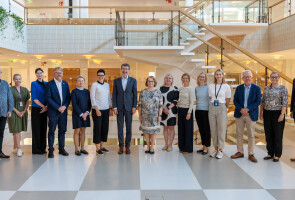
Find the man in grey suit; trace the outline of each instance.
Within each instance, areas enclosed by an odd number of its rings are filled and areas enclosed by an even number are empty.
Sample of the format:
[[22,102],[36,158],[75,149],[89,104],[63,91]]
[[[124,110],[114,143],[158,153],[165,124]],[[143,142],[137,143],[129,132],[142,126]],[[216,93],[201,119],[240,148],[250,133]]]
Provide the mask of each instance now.
[[132,136],[132,115],[136,113],[137,99],[137,83],[136,79],[128,76],[130,69],[129,64],[125,63],[121,65],[122,77],[118,78],[114,80],[113,91],[112,99],[113,103],[114,114],[117,115],[117,123],[119,143],[119,149],[118,154],[123,154],[124,141],[123,128],[124,116],[125,118],[126,129],[125,150],[125,154],[130,154],[130,143]]

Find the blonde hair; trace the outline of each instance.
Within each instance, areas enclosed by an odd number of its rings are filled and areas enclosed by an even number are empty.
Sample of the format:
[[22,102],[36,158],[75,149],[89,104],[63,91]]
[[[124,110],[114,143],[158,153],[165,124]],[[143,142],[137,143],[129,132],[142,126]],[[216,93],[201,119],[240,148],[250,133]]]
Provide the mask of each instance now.
[[181,77],[182,80],[184,76],[187,76],[190,82],[190,75],[188,73],[184,73]]
[[197,79],[197,83],[198,87],[200,84],[199,79],[200,75],[204,74],[205,76],[205,84],[207,84],[207,77],[206,73],[202,72],[198,75]]
[[19,74],[14,74],[13,76],[13,80],[14,80],[16,76],[20,76],[21,78],[21,75]]
[[171,87],[173,84],[174,79],[172,75],[172,74],[169,73],[165,75],[164,80],[163,86],[165,86],[165,81],[166,77],[171,76],[172,80]]
[[224,73],[222,69],[217,69],[214,73],[214,83],[217,84],[217,80],[215,76],[217,72],[221,72],[223,76],[222,81],[222,83],[225,83]]
[[145,83],[145,86],[148,87],[148,80],[149,78],[153,79],[154,83],[154,87],[158,86],[157,85],[157,82],[154,76],[148,76]]

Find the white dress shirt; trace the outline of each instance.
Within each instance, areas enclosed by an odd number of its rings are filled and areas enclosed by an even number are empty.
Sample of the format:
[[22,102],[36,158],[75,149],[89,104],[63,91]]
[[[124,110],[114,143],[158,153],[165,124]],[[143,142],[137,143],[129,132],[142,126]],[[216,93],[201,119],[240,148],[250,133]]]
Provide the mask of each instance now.
[[111,105],[110,88],[108,83],[103,83],[103,84],[96,82],[94,82],[91,87],[90,95],[91,97],[91,101],[92,107],[97,106],[98,109],[101,110],[105,110],[109,109]]
[[122,85],[124,92],[126,89],[126,88],[128,80],[128,75],[125,79],[122,75]]
[[63,99],[62,90],[62,79],[60,82],[58,81],[54,78],[54,80],[56,84],[60,97],[61,100],[61,104],[60,105],[62,106]]

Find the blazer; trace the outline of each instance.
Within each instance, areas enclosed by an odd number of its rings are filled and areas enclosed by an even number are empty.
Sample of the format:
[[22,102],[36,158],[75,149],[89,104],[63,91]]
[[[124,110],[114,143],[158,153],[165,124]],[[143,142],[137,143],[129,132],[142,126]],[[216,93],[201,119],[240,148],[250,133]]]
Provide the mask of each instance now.
[[[252,121],[257,121],[258,119],[258,108],[261,102],[261,91],[260,87],[252,83],[251,84],[251,85],[248,98],[247,107],[248,108],[250,117]],[[234,104],[236,108],[235,107],[234,117],[239,118],[243,115],[240,112],[243,107],[244,109],[244,96],[245,98],[244,89],[244,84],[240,84],[236,89],[234,96]]]
[[130,111],[133,109],[131,108],[136,108],[137,104],[137,83],[136,79],[132,78],[133,77],[128,76],[128,79],[125,91],[123,90],[122,81],[122,77],[120,77],[114,80],[113,91],[112,98],[113,104],[113,108],[117,108],[118,110],[122,110],[124,105],[126,111]]
[[293,84],[291,98],[291,103],[290,112],[295,112],[294,108],[295,102],[294,103],[295,99],[295,77],[293,80]]
[[[59,115],[60,113],[58,110],[61,105],[60,106],[61,99],[59,94],[58,89],[54,80],[55,79],[53,79],[46,84],[45,89],[45,97],[47,104],[47,112],[49,117],[53,117]],[[63,100],[62,105],[66,106],[66,108],[68,108],[68,107],[70,103],[70,92],[69,87],[67,82],[62,80],[62,90]],[[67,115],[67,110],[68,109],[66,109],[63,114],[66,115]]]

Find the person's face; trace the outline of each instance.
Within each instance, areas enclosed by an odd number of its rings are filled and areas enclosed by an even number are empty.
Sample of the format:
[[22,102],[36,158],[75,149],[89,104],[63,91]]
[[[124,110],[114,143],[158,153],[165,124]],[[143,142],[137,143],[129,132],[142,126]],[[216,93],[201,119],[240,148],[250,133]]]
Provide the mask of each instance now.
[[43,77],[44,73],[40,70],[39,69],[36,73],[37,80],[38,79],[43,79]]
[[272,74],[270,77],[271,83],[274,84],[278,84],[280,76],[279,78],[278,74]]
[[148,87],[154,87],[154,83],[155,84],[153,79],[152,78],[148,78],[148,82],[147,83]]
[[126,77],[128,76],[129,71],[129,67],[127,66],[122,66],[121,71],[123,76]]
[[199,76],[198,80],[200,84],[204,84],[206,79],[206,76],[203,74],[199,75]]
[[61,80],[63,76],[63,71],[61,70],[56,70],[54,73],[54,78],[59,81],[61,81]]
[[252,77],[250,73],[246,72],[247,73],[243,73],[242,81],[243,80],[245,84],[245,85],[249,86],[250,85],[252,81]]
[[164,81],[165,85],[172,85],[173,79],[171,76],[166,76]]
[[221,81],[222,81],[223,77],[223,73],[219,71],[215,73],[215,76],[216,80]]
[[182,83],[185,84],[189,84],[190,80],[189,80],[188,76],[183,76],[182,79]]
[[105,78],[105,74],[103,72],[99,72],[97,75],[98,79],[98,81],[102,83],[103,82]]
[[80,87],[84,87],[84,84],[85,82],[83,78],[78,78],[76,82],[77,87],[82,88]]
[[21,82],[22,81],[21,76],[15,76],[15,78],[13,80],[15,84],[15,86],[20,86]]

